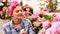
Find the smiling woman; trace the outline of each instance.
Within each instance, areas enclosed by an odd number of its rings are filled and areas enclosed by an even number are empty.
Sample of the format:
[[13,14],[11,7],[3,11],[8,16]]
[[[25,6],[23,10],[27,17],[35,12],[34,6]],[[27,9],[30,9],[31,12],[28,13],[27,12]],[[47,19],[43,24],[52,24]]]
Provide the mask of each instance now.
[[10,6],[9,10],[9,14],[12,18],[13,19],[4,25],[3,26],[4,34],[35,34],[33,30],[33,27],[30,21],[30,20],[24,18],[22,6],[20,6],[17,2],[13,2]]

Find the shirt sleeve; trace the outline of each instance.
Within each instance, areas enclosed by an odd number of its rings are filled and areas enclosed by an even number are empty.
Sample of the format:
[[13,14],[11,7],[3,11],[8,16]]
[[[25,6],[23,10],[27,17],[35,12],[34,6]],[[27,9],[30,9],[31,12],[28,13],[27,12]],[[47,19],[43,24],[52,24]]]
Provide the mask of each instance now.
[[33,27],[29,19],[29,34],[35,34],[34,29],[33,31]]
[[3,26],[3,34],[7,34],[7,32],[5,28]]

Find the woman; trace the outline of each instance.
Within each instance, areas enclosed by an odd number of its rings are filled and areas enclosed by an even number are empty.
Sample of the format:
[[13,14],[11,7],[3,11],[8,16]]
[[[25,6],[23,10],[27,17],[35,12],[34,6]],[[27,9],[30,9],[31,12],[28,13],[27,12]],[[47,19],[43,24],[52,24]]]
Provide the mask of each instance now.
[[27,19],[22,18],[25,17],[23,15],[23,11],[21,6],[16,2],[13,2],[10,6],[9,10],[9,14],[12,18],[12,20],[4,25],[3,26],[4,34],[35,34],[33,30],[33,28],[30,21]]

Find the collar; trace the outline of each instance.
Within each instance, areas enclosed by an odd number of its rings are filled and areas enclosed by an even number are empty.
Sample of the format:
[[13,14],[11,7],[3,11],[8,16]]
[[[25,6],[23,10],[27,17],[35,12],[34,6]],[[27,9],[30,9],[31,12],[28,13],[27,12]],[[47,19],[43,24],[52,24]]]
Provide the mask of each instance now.
[[[24,20],[21,19],[21,21],[20,30],[25,28],[25,26],[23,22]],[[12,21],[11,19],[10,24],[11,29],[16,29],[13,23],[13,19]]]

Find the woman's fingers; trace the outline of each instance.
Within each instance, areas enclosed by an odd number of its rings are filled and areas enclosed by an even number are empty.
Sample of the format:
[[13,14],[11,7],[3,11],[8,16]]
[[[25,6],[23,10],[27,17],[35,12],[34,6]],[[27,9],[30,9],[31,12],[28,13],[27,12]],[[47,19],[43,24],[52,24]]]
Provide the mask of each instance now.
[[26,32],[27,34],[26,29],[22,29],[20,33],[21,34],[26,34]]

